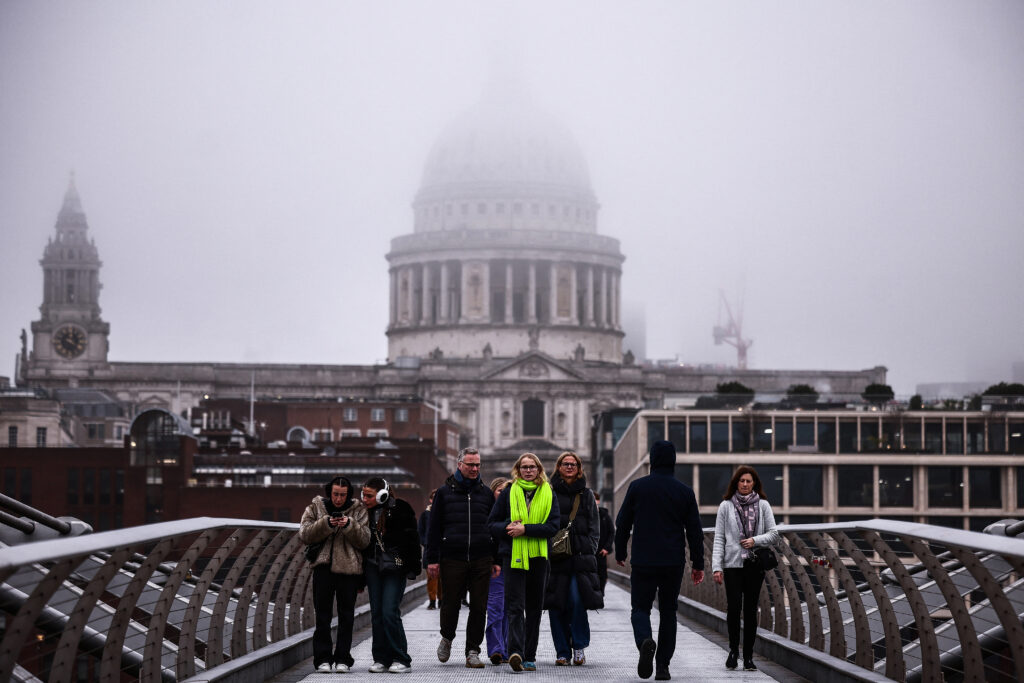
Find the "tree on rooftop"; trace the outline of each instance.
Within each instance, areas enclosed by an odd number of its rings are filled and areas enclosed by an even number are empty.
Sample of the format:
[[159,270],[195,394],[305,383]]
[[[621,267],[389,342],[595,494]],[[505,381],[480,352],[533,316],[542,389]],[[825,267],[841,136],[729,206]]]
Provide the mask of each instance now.
[[1024,384],[1018,383],[1012,383],[1000,382],[989,387],[983,392],[983,395],[990,396],[1024,396]]
[[786,393],[786,397],[788,402],[799,405],[809,405],[817,402],[819,395],[817,391],[809,385],[805,384],[795,384],[788,387]]
[[891,387],[887,384],[873,383],[867,386],[861,395],[864,400],[870,403],[878,405],[886,403],[890,401],[894,398],[894,393]]

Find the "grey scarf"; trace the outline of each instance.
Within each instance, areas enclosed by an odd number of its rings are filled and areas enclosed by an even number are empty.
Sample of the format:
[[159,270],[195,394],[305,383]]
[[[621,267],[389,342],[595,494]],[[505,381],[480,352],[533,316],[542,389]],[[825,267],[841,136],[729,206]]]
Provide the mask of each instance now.
[[[745,497],[736,491],[730,499],[737,513],[743,538],[752,538],[756,532],[759,514],[759,506],[760,498],[757,492],[753,491]],[[753,555],[753,549],[743,548],[740,556],[745,559]]]

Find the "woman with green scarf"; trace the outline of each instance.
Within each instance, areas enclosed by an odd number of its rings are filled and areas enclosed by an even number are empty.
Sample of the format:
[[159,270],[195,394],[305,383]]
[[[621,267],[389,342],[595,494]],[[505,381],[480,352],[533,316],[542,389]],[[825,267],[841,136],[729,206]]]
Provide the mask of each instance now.
[[505,578],[505,613],[508,621],[507,644],[510,666],[515,671],[534,671],[548,567],[548,541],[557,531],[560,518],[558,503],[538,457],[532,453],[523,453],[512,467],[513,483],[503,491],[492,509],[489,521],[492,536],[499,545],[499,554],[503,559],[503,574]]

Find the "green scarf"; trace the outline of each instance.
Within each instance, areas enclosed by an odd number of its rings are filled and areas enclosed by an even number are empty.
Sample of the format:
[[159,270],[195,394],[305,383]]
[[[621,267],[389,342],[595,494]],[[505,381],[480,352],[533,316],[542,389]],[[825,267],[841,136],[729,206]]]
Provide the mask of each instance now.
[[[542,524],[546,522],[551,512],[552,500],[552,491],[550,486],[545,483],[528,482],[517,478],[510,490],[510,507],[511,521],[521,521],[525,524]],[[529,570],[529,558],[534,557],[548,558],[548,538],[523,536],[513,538],[510,565],[512,569]],[[527,507],[525,490],[536,491],[530,505]]]

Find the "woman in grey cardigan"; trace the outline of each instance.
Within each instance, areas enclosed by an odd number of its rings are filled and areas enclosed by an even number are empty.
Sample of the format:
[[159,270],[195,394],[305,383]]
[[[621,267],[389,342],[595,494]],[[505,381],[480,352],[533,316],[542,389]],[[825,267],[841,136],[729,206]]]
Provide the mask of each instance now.
[[730,648],[726,664],[727,669],[736,669],[739,644],[741,612],[744,624],[743,643],[744,670],[756,670],[753,660],[753,645],[756,634],[758,601],[765,573],[755,561],[754,548],[758,546],[772,546],[778,542],[779,536],[770,504],[764,499],[761,481],[754,467],[744,465],[737,468],[732,477],[717,514],[712,557],[713,578],[716,583],[725,585],[727,600],[727,620]]

